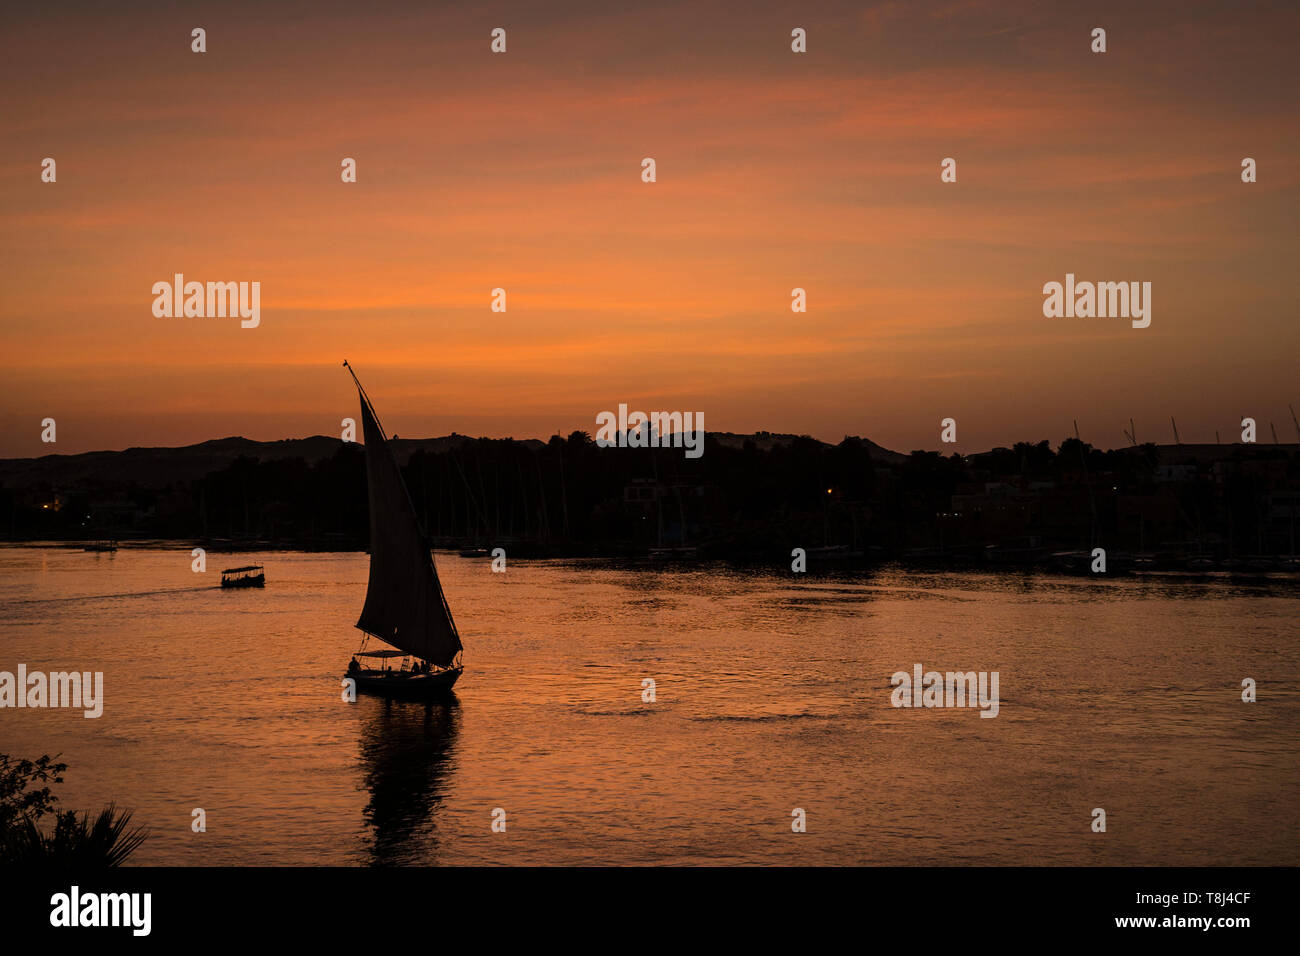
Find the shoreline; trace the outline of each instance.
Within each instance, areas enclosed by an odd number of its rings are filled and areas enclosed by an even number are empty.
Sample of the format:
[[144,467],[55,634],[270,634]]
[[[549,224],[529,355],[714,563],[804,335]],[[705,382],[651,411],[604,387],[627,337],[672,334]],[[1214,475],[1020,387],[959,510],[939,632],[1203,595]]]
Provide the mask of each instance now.
[[[1091,572],[1088,551],[1060,551],[1030,556],[991,554],[980,556],[956,550],[943,554],[910,554],[879,553],[848,556],[808,556],[806,571],[792,572],[789,560],[766,555],[714,553],[705,548],[705,553],[688,556],[656,557],[635,548],[613,549],[601,552],[555,550],[550,553],[530,553],[530,548],[513,551],[507,541],[477,546],[484,553],[469,555],[459,553],[475,544],[439,543],[431,549],[435,555],[490,563],[493,548],[503,547],[510,562],[580,563],[589,565],[660,570],[722,567],[802,574],[819,577],[838,572],[867,573],[887,569],[902,569],[919,573],[1036,573],[1054,576],[1103,579],[1152,575],[1215,579],[1300,580],[1300,557],[1281,555],[1255,555],[1217,560],[1207,557],[1174,553],[1139,556],[1113,551],[1107,572]],[[230,542],[195,539],[117,539],[118,551],[204,549],[209,556],[257,553],[311,554],[368,554],[365,546],[312,546],[299,542],[239,542],[237,547],[227,547]],[[87,550],[85,541],[35,540],[0,540],[0,548],[61,550],[111,556],[116,552]]]

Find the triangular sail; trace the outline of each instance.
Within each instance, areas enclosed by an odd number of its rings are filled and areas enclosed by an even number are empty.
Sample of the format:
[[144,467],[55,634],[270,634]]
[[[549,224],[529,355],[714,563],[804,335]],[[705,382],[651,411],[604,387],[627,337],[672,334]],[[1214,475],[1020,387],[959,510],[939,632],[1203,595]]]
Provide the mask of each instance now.
[[443,594],[428,545],[394,456],[366,396],[358,382],[365,449],[370,518],[370,568],[366,600],[356,627],[406,652],[442,667],[450,666],[463,647]]

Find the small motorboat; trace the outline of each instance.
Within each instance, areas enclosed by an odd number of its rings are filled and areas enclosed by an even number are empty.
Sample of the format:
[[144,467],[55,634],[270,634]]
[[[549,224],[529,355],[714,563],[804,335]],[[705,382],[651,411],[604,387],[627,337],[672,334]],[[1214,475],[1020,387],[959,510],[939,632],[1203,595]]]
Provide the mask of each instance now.
[[261,588],[265,586],[265,576],[263,566],[247,566],[222,570],[221,588],[241,588],[256,587]]

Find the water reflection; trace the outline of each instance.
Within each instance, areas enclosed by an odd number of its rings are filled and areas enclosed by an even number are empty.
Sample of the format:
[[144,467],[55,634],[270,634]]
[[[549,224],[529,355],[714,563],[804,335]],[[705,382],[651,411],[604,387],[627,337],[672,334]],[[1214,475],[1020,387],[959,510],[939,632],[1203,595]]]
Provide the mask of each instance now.
[[365,787],[371,794],[363,815],[373,831],[371,862],[376,865],[437,863],[439,842],[436,812],[442,803],[455,766],[454,755],[460,719],[458,702],[454,698],[442,703],[398,701],[362,696],[356,705],[368,708],[362,718],[360,743]]
[[[157,834],[174,832],[177,792],[207,791],[217,759],[226,793],[244,797],[241,823],[205,845],[203,862],[215,865],[610,865],[643,864],[850,865],[881,862],[941,865],[959,857],[994,864],[1191,866],[1231,859],[1246,865],[1300,864],[1298,748],[1300,582],[1295,578],[1041,575],[1029,594],[1019,573],[917,571],[894,567],[805,578],[782,566],[764,570],[615,569],[540,561],[513,567],[508,590],[476,560],[450,557],[439,568],[454,608],[464,607],[473,664],[453,708],[361,695],[354,705],[337,704],[337,668],[356,649],[354,621],[368,568],[365,554],[246,554],[237,560],[278,568],[265,592],[179,591],[201,583],[174,549],[125,549],[95,578],[81,552],[0,547],[0,668],[103,670],[108,697],[100,722],[48,707],[1,719],[4,749],[17,754],[62,753],[75,770],[64,799],[77,807],[117,798]],[[969,711],[923,712],[892,708],[890,674],[919,662],[928,668],[1000,671],[1001,713],[988,721]],[[778,840],[795,794],[822,793],[819,814],[831,816],[799,840]],[[189,865],[197,860],[188,840],[157,835],[140,849],[143,865]],[[1088,840],[1087,811],[1098,805],[1127,820],[1122,841]],[[232,696],[213,692],[230,669],[259,671],[263,693]],[[510,834],[491,834],[485,809],[512,806]],[[1274,689],[1258,705],[1239,702],[1247,675]],[[640,700],[645,677],[657,679],[658,704]],[[287,789],[266,787],[268,765],[287,775]],[[1083,828],[1061,816],[1072,804],[1084,807]],[[219,664],[195,668],[196,646]],[[179,732],[197,714],[202,733]]]

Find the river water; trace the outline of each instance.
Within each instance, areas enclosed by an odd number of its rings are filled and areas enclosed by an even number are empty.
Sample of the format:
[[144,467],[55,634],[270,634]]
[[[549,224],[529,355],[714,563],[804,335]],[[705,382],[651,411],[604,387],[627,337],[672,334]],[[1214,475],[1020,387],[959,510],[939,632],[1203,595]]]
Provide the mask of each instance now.
[[[341,699],[340,677],[360,636],[353,628],[365,594],[367,555],[281,552],[210,557],[206,575],[192,572],[189,548],[162,544],[103,554],[40,546],[0,547],[0,671],[102,671],[104,712],[97,720],[70,709],[0,709],[0,751],[17,757],[59,752],[69,767],[59,793],[66,808],[130,807],[151,833],[132,862],[162,864],[1300,864],[1300,581],[1131,577],[1103,581],[1020,573],[923,573],[892,567],[837,576],[734,569],[727,566],[641,567],[590,562],[514,561],[498,575],[486,560],[436,555],[445,591],[464,640],[467,669],[449,705]],[[999,672],[999,713],[989,720],[975,708],[893,708],[890,675],[921,663],[926,670]],[[265,564],[266,590],[221,591],[220,566]],[[1243,678],[1257,681],[1259,702],[1241,701]],[[1105,809],[1106,832],[1093,832],[1093,808]],[[206,833],[191,830],[195,807],[205,812]],[[793,832],[794,810],[803,810],[806,832]],[[504,810],[505,832],[491,828],[496,809]]]

